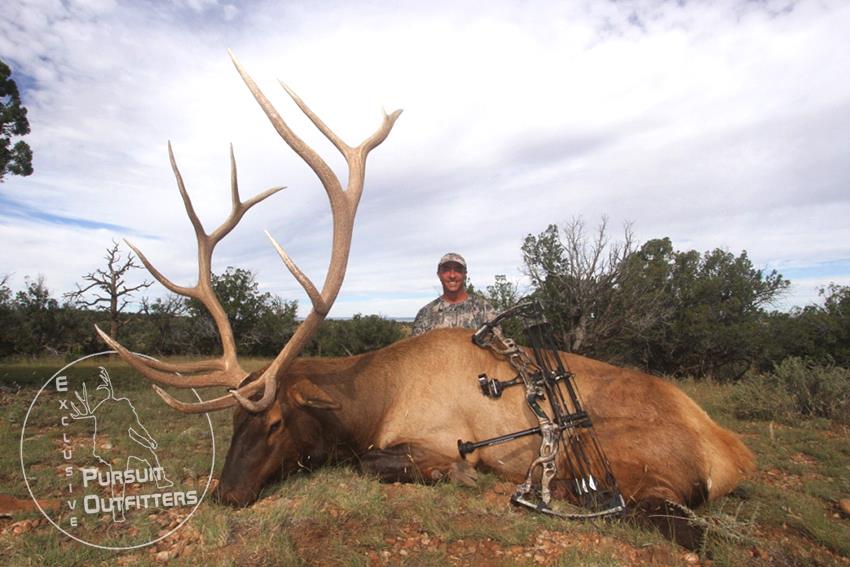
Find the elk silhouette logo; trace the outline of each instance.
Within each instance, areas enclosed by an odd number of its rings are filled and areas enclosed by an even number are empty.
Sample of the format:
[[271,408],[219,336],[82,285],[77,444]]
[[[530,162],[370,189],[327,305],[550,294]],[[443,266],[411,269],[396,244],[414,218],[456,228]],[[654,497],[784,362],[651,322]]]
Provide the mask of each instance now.
[[[112,382],[106,369],[99,366],[100,383],[96,390],[106,390],[107,396],[92,406],[86,385],[82,383],[82,393],[74,391],[80,407],[71,401],[70,417],[76,420],[93,420],[93,426],[91,455],[108,470],[104,475],[97,469],[82,469],[86,485],[92,481],[108,485],[112,497],[109,501],[117,503],[111,507],[114,522],[125,522],[124,505],[127,484],[154,481],[159,489],[173,487],[173,482],[167,478],[156,451],[159,445],[144,425],[131,401],[125,397],[116,397]],[[98,443],[98,433],[111,437],[107,442]],[[114,462],[119,464],[118,471],[113,467]]]

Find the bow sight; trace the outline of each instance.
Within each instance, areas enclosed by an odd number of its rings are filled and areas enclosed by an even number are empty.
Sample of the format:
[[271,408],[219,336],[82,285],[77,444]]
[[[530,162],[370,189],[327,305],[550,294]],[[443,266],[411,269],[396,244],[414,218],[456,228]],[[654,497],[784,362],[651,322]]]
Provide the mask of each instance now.
[[[544,513],[570,519],[596,518],[625,511],[625,503],[606,457],[593,430],[591,420],[581,403],[573,376],[567,369],[554,343],[550,326],[544,317],[541,305],[535,301],[523,303],[505,311],[483,325],[474,333],[472,340],[477,346],[491,350],[499,357],[506,359],[517,373],[513,379],[501,380],[482,374],[477,378],[483,395],[499,399],[505,389],[517,385],[524,385],[526,402],[538,421],[538,426],[477,442],[457,441],[461,458],[478,449],[511,441],[534,434],[542,436],[539,453],[529,466],[525,481],[516,487],[512,502]],[[558,474],[558,467],[565,467],[565,474],[559,477],[568,481],[572,498],[567,498],[585,510],[560,510],[553,507],[551,482]],[[513,340],[504,336],[499,327],[501,322],[515,317],[522,321],[528,348],[518,347]],[[540,404],[548,400],[548,409]]]

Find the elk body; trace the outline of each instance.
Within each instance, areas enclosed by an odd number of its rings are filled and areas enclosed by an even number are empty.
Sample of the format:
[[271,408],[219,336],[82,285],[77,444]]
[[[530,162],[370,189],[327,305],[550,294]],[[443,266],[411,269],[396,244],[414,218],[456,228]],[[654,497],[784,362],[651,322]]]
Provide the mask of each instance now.
[[[333,217],[333,237],[330,263],[324,284],[319,289],[297,266],[278,243],[271,239],[283,262],[304,289],[312,305],[312,310],[267,369],[249,374],[239,366],[232,329],[211,284],[211,256],[214,248],[253,206],[281,189],[275,187],[243,202],[240,197],[232,151],[231,213],[219,227],[208,234],[195,212],[169,144],[169,154],[182,200],[197,237],[199,265],[197,285],[189,287],[175,284],[160,273],[136,247],[132,248],[154,277],[172,292],[201,301],[211,314],[221,336],[222,354],[218,359],[184,364],[159,363],[133,354],[98,328],[99,335],[142,375],[156,384],[153,389],[170,405],[181,412],[198,413],[235,407],[233,437],[218,490],[220,500],[235,505],[251,504],[267,482],[353,454],[363,470],[389,480],[435,480],[446,477],[470,481],[476,467],[489,469],[505,479],[521,482],[536,449],[534,437],[479,450],[462,461],[457,446],[459,438],[473,442],[537,425],[518,388],[506,390],[501,400],[482,397],[475,377],[482,373],[503,379],[514,376],[508,363],[471,342],[471,331],[453,329],[431,332],[364,355],[333,359],[297,358],[331,308],[340,289],[348,259],[355,214],[364,185],[366,155],[388,136],[401,110],[385,116],[377,131],[354,148],[335,135],[286,85],[282,85],[295,103],[344,156],[349,171],[345,190],[326,162],[294,133],[234,58],[238,72],[280,136],[315,172],[327,193]],[[693,505],[726,493],[753,467],[753,456],[735,435],[721,428],[678,388],[655,377],[574,355],[564,354],[624,496],[631,501],[664,500]],[[158,386],[189,388],[220,386],[229,389],[225,395],[200,403],[185,403],[173,397]]]
[[[480,373],[507,378],[514,376],[509,364],[471,342],[471,330],[443,329],[405,340],[375,352],[344,358],[301,358],[280,379],[276,404],[263,414],[237,409],[233,436],[219,486],[221,500],[241,507],[254,501],[264,484],[304,468],[312,469],[334,459],[355,459],[363,470],[389,481],[431,481],[463,473],[468,466],[486,469],[509,481],[521,482],[540,442],[535,436],[481,449],[460,460],[457,439],[481,440],[531,427],[538,423],[525,402],[521,388],[507,389],[500,400],[482,396],[476,377]],[[643,373],[615,367],[593,359],[561,353],[572,373],[626,501],[665,500],[693,506],[729,492],[754,465],[752,454],[736,435],[718,426],[699,406],[671,383]]]

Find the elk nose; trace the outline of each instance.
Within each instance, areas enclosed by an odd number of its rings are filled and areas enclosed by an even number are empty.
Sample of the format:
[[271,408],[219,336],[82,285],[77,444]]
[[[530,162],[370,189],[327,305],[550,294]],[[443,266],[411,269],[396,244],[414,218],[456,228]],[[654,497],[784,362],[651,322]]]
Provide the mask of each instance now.
[[235,507],[243,507],[247,504],[242,503],[238,497],[232,492],[224,492],[218,489],[214,495],[214,499],[217,503],[228,506]]
[[213,500],[220,504],[235,507],[245,507],[253,503],[256,499],[256,497],[252,497],[250,492],[233,488],[235,489],[227,489],[219,485],[213,493]]

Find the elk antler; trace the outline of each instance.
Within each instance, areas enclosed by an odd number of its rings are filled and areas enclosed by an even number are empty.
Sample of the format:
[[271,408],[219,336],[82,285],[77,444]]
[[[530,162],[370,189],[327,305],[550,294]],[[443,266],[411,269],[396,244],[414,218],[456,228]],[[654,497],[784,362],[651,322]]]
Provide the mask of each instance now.
[[[326,278],[320,291],[273,238],[266,233],[288,269],[306,292],[312,304],[312,310],[274,360],[258,379],[242,386],[243,382],[249,375],[238,364],[233,332],[226,314],[212,289],[211,276],[211,257],[215,245],[232,230],[249,208],[283,188],[272,188],[243,203],[239,198],[235,162],[231,146],[231,178],[233,207],[229,216],[212,234],[206,234],[195,212],[176,165],[169,142],[169,156],[186,210],[195,230],[198,246],[199,269],[198,284],[193,287],[177,286],[161,274],[136,247],[128,243],[154,277],[172,292],[201,301],[213,317],[221,337],[223,353],[221,358],[193,363],[173,364],[147,360],[133,354],[98,328],[99,336],[136,370],[155,383],[183,388],[217,386],[231,387],[229,394],[200,403],[185,403],[174,398],[156,385],[154,389],[169,405],[185,413],[198,413],[228,408],[238,403],[250,411],[263,411],[275,400],[278,376],[285,371],[310,340],[329,311],[341,288],[348,260],[355,216],[364,185],[366,157],[370,151],[386,139],[401,111],[385,114],[382,124],[375,133],[356,147],[350,147],[325,125],[288,86],[280,84],[301,110],[343,155],[348,165],[348,187],[344,191],[338,178],[323,159],[294,133],[229,50],[228,52],[239,74],[283,140],[306,162],[319,178],[328,196],[333,219],[332,251]],[[264,394],[255,402],[248,398],[261,388]]]
[[[97,332],[106,343],[115,350],[136,370],[155,382],[183,388],[211,386],[215,385],[237,387],[247,374],[238,364],[234,337],[227,314],[213,291],[211,276],[211,262],[213,250],[218,242],[232,230],[249,208],[284,188],[280,187],[272,188],[242,203],[239,194],[235,161],[232,146],[230,150],[231,172],[231,190],[232,206],[230,214],[220,226],[210,234],[206,233],[195,211],[176,163],[170,141],[168,147],[169,158],[186,211],[194,229],[198,246],[198,283],[193,287],[185,287],[176,285],[157,270],[142,252],[130,242],[125,240],[137,255],[151,274],[164,286],[174,293],[200,301],[210,313],[221,337],[222,354],[220,358],[192,363],[176,364],[163,363],[140,357],[130,352],[111,337],[96,327]],[[186,377],[179,374],[191,374]]]

